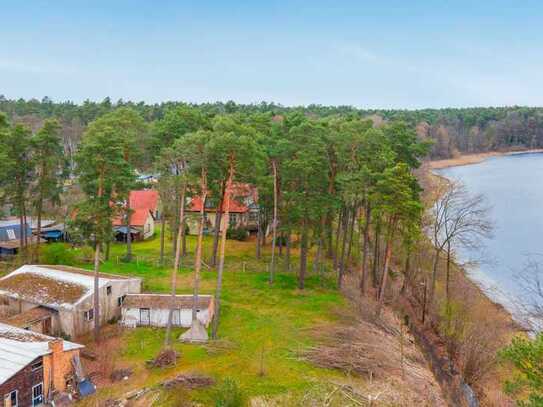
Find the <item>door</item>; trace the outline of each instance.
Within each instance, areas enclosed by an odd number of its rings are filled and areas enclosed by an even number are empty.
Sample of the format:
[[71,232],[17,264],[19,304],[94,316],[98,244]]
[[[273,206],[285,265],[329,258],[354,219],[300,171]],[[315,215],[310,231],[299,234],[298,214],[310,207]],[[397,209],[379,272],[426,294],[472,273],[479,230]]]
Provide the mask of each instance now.
[[148,308],[140,308],[140,325],[150,325],[150,309]]
[[42,333],[46,335],[51,335],[52,332],[52,328],[51,317],[47,318],[42,321]]

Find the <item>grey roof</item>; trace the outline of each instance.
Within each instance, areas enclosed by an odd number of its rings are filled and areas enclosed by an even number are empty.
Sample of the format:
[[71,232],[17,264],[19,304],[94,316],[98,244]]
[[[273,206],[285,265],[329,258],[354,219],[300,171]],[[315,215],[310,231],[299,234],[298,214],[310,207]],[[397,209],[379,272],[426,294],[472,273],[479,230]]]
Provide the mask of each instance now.
[[[55,338],[11,326],[6,324],[0,323],[0,384],[3,383],[40,356],[46,355],[50,353],[49,342],[56,339]],[[73,350],[82,348],[85,346],[63,340],[63,350]]]
[[[170,309],[172,297],[171,294],[150,294],[147,293],[143,294],[127,294],[122,304],[123,308],[139,308],[162,309]],[[191,309],[193,304],[194,295],[175,295],[175,308],[182,309]],[[198,309],[203,309],[207,308],[215,301],[211,295],[198,295]]]

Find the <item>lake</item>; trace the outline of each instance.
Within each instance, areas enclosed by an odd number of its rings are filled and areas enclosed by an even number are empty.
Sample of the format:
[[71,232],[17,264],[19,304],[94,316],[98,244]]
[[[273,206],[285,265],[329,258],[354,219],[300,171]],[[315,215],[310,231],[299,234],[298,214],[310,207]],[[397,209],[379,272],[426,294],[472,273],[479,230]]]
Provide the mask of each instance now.
[[530,261],[539,260],[543,268],[543,153],[521,153],[490,158],[478,164],[446,168],[434,171],[441,176],[462,181],[471,193],[479,193],[485,196],[492,208],[490,215],[495,225],[494,238],[486,242],[484,250],[478,253],[460,249],[458,254],[461,261],[478,260],[478,265],[468,267],[468,273],[492,298],[518,316],[518,308],[514,305],[518,302],[525,304],[528,300],[527,296],[519,277]]

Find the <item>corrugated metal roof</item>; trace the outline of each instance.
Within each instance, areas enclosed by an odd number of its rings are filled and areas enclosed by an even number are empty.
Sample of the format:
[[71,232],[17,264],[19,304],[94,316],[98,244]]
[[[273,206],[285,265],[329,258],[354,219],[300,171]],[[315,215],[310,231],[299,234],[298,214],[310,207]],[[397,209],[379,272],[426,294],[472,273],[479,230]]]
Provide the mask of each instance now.
[[[125,308],[139,308],[162,309],[169,309],[172,297],[170,294],[127,294],[122,305]],[[175,302],[175,308],[184,309],[191,309],[193,304],[193,295],[176,295]],[[203,309],[208,308],[213,299],[213,297],[209,295],[198,295],[198,308]]]
[[[6,381],[37,358],[51,353],[48,343],[56,338],[54,338],[11,326],[6,324],[0,323],[0,384]],[[63,346],[64,350],[73,350],[83,348],[83,345],[81,345],[67,341],[63,341]]]

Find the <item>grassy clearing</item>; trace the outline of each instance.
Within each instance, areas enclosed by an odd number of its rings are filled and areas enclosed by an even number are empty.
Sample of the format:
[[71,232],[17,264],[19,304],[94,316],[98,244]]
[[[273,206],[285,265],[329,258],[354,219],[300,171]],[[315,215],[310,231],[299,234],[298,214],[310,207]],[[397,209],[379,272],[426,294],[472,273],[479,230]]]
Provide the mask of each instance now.
[[[221,325],[219,331],[220,340],[216,345],[202,346],[176,343],[175,348],[183,354],[180,363],[175,368],[147,370],[143,362],[155,356],[163,345],[164,329],[142,328],[123,331],[119,349],[114,356],[117,365],[133,366],[137,372],[128,381],[103,388],[99,391],[98,398],[102,399],[119,395],[131,389],[153,384],[182,372],[197,372],[210,375],[220,382],[226,378],[233,378],[248,397],[259,396],[270,396],[286,393],[303,393],[317,381],[338,378],[341,374],[335,371],[317,368],[299,360],[296,351],[311,342],[305,330],[334,320],[338,308],[344,306],[344,300],[335,288],[332,277],[309,275],[304,291],[297,290],[296,274],[292,272],[278,272],[274,286],[269,285],[266,265],[270,253],[265,252],[262,260],[256,260],[254,254],[254,242],[228,241]],[[147,262],[117,263],[117,257],[121,258],[125,251],[125,245],[116,244],[111,247],[111,260],[104,263],[101,269],[105,272],[134,275],[144,278],[144,291],[169,292],[170,269],[157,267],[155,261]],[[158,258],[159,250],[159,238],[133,244],[134,256]],[[178,293],[188,293],[192,292],[192,273],[189,267],[183,267],[178,276]],[[214,294],[216,273],[208,270],[202,273],[201,293]],[[186,396],[209,405],[215,399],[215,389],[192,391]],[[175,398],[165,392],[160,400],[160,405],[169,405]],[[212,241],[208,236],[205,240],[205,253],[210,254]],[[193,252],[194,238],[189,237],[189,252]],[[297,259],[297,252],[293,249],[293,262]],[[190,255],[184,265],[192,265]],[[167,246],[166,253],[171,254],[171,247]],[[179,335],[182,330],[175,330],[175,335]],[[90,269],[91,264],[81,264]],[[243,261],[246,269],[243,273]]]

